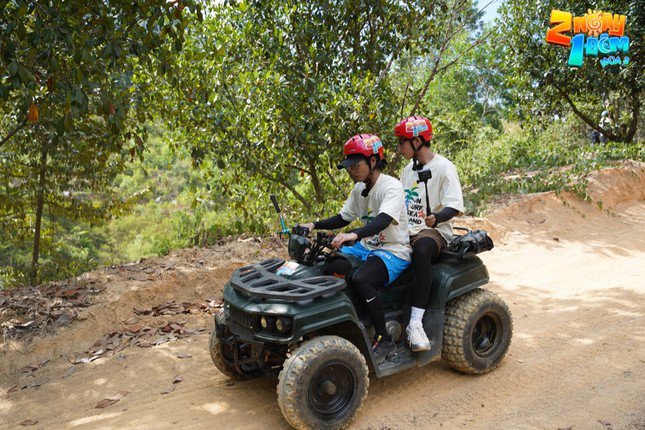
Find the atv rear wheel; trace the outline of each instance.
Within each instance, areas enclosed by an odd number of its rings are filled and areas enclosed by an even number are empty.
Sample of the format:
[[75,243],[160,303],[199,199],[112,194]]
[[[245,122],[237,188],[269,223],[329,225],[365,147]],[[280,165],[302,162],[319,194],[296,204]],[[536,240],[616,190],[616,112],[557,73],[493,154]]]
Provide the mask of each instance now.
[[217,315],[216,318],[216,324],[212,331],[209,341],[209,349],[212,360],[216,367],[225,375],[234,380],[240,381],[252,378],[254,375],[249,375],[238,372],[238,371],[233,363],[234,357],[233,349],[222,343],[218,331],[223,330],[223,335],[226,339],[231,336],[230,330],[227,324],[226,324],[223,316]]
[[362,405],[367,393],[369,383],[368,370],[365,359],[356,346],[347,340],[336,336],[321,336],[308,341],[299,346],[284,363],[283,369],[280,373],[277,390],[279,407],[288,423],[296,429],[337,429],[345,427],[353,418]]
[[449,302],[446,311],[446,316],[442,349],[442,357],[455,369],[465,373],[474,374],[479,374],[487,372],[498,366],[509,348],[512,335],[512,319],[509,308],[504,301],[492,292],[480,289],[476,289]]

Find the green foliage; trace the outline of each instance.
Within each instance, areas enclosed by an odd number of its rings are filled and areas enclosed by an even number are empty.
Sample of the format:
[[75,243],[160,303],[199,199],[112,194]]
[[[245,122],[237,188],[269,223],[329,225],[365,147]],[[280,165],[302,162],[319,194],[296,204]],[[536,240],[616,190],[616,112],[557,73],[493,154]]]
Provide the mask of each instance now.
[[[130,261],[149,256],[166,254],[173,249],[194,246],[206,246],[214,243],[223,236],[251,231],[266,232],[266,225],[256,226],[239,222],[236,218],[236,212],[228,207],[227,199],[208,187],[203,178],[208,162],[203,163],[201,170],[193,168],[188,150],[181,147],[172,150],[160,137],[149,140],[143,161],[135,161],[121,174],[114,181],[116,187],[136,202],[131,212],[111,221],[100,229],[111,241],[104,246],[105,254],[110,256],[103,263],[114,261]],[[211,175],[218,175],[218,168],[209,171]]]
[[572,111],[590,127],[596,127],[602,111],[606,109],[602,102],[607,99],[618,123],[605,133],[610,139],[632,143],[638,127],[645,81],[644,52],[645,11],[640,0],[606,0],[595,3],[592,8],[606,12],[627,15],[626,34],[630,39],[629,55],[630,61],[628,66],[610,66],[604,69],[595,58],[586,58],[583,67],[579,69],[567,67],[569,49],[545,43],[551,10],[562,10],[581,17],[588,10],[589,4],[572,0],[562,1],[549,0],[536,2],[529,0],[507,0],[500,9],[500,30],[497,42],[499,57],[504,59],[505,75],[508,87],[513,88],[513,97],[516,102],[516,115],[523,120],[531,120],[541,125],[549,122],[554,116],[565,117]]
[[451,156],[458,169],[464,190],[464,196],[467,213],[481,214],[490,200],[496,197],[508,194],[522,194],[547,191],[572,191],[585,199],[586,195],[586,175],[615,161],[627,159],[645,160],[645,147],[636,145],[632,145],[622,142],[611,142],[601,145],[589,146],[585,135],[573,133],[577,126],[575,116],[571,115],[566,121],[553,122],[545,131],[537,133],[530,129],[522,129],[515,125],[507,126],[506,133],[493,138],[485,133],[468,147],[452,152]]
[[[186,18],[181,12],[185,5],[199,12],[194,2],[170,3],[162,0],[143,2],[86,2],[78,0],[59,2],[17,0],[0,2],[0,114],[0,151],[0,237],[22,250],[30,239],[33,243],[30,283],[37,282],[38,262],[41,249],[40,242],[53,244],[53,239],[42,235],[56,228],[45,226],[46,222],[64,224],[68,221],[95,224],[124,211],[127,204],[110,189],[111,180],[123,169],[127,158],[142,157],[147,130],[144,122],[151,117],[150,108],[160,98],[151,83],[139,79],[143,69],[147,77],[165,72],[164,66],[181,47]],[[6,266],[6,255],[0,255],[0,266]],[[48,210],[51,216],[44,221],[43,215]]]
[[[421,100],[419,108],[420,113],[432,119],[435,136],[433,141],[435,145],[467,145],[480,134],[483,126],[487,126],[498,133],[502,131],[501,121],[502,113],[500,109],[505,96],[502,78],[498,72],[499,66],[494,42],[495,38],[485,37],[482,44],[469,51],[473,36],[464,34],[454,40],[454,47],[459,52],[464,52],[459,63],[444,72],[439,78],[430,83],[426,97]],[[429,68],[416,68],[403,67],[398,71],[399,85],[406,85],[415,80],[425,80],[433,71]],[[400,88],[401,93],[406,90]]]
[[[217,5],[212,7],[202,25],[198,25],[187,39],[167,89],[177,103],[164,117],[181,138],[180,144],[187,145],[197,165],[208,159],[225,172],[207,178],[212,189],[229,198],[243,224],[259,226],[271,215],[269,194],[278,194],[285,208],[307,218],[329,214],[339,200],[343,200],[351,184],[345,174],[339,174],[335,167],[341,156],[342,144],[351,136],[360,132],[376,133],[384,139],[389,158],[395,154],[395,144],[390,131],[399,118],[403,94],[396,91],[394,83],[400,75],[392,72],[394,63],[404,56],[422,67],[423,59],[433,60],[437,70],[449,68],[448,53],[456,57],[460,51],[453,49],[454,36],[472,29],[477,21],[472,2],[453,0],[400,2],[394,1],[375,2],[329,1],[301,2],[282,0]],[[423,93],[423,82],[419,82],[407,95],[410,107]]]
[[[42,235],[43,239],[39,263],[40,278],[46,281],[61,279],[90,270],[111,261],[110,256],[104,252],[111,239],[100,230],[80,221],[54,217],[49,213],[44,216]],[[29,283],[29,277],[31,266],[31,243],[28,239],[22,241],[1,231],[3,239],[0,246],[0,289],[10,286]]]

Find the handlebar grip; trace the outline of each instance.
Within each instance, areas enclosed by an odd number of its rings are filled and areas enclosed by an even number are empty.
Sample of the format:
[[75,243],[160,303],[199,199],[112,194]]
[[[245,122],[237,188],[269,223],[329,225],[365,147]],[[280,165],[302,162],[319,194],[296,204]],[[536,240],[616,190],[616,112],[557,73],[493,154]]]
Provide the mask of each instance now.
[[272,202],[277,213],[280,213],[281,211],[279,206],[278,203],[277,199],[275,195],[270,195],[270,198]]

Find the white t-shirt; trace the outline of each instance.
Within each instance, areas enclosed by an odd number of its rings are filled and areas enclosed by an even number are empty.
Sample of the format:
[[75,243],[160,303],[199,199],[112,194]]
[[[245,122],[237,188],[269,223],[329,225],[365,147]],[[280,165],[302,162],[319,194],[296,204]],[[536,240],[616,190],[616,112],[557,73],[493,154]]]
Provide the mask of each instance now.
[[411,256],[411,248],[409,244],[408,221],[402,184],[396,178],[380,173],[376,182],[366,198],[361,195],[366,186],[363,182],[356,183],[343,207],[340,212],[341,217],[346,221],[352,222],[358,218],[365,226],[380,213],[385,213],[394,219],[387,227],[378,234],[361,239],[360,243],[368,250],[385,250],[402,259],[410,262]]
[[[405,190],[405,199],[408,217],[410,235],[418,234],[422,230],[428,228],[425,223],[425,217],[431,212],[435,213],[446,207],[450,207],[459,211],[459,215],[463,214],[464,209],[462,192],[456,168],[453,163],[439,154],[435,154],[432,160],[423,166],[422,170],[430,169],[433,177],[427,181],[429,201],[431,210],[427,212],[426,205],[426,189],[424,183],[418,181],[418,172],[412,170],[413,162],[405,166],[401,175],[401,182]],[[453,235],[453,220],[438,224],[436,228],[449,244]]]

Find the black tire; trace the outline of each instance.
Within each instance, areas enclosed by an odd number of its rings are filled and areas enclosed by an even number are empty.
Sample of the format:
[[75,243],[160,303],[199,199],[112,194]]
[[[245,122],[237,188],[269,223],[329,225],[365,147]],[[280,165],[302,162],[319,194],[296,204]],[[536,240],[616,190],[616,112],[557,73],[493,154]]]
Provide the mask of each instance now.
[[288,423],[296,429],[339,429],[345,427],[354,417],[363,404],[369,384],[368,369],[365,359],[356,346],[347,340],[336,336],[321,336],[308,341],[299,346],[284,363],[283,369],[280,373],[277,389],[279,407]]
[[[240,373],[230,361],[233,355],[233,351],[225,351],[225,347],[222,343],[217,333],[217,327],[214,327],[209,339],[209,349],[212,360],[216,367],[225,375],[234,380],[239,381],[250,379],[254,376]],[[224,324],[222,319],[218,317],[218,325],[220,325],[224,331],[224,336],[227,337],[231,335],[228,325]],[[228,360],[226,356],[230,357]]]
[[504,301],[492,292],[480,289],[476,289],[449,302],[446,311],[442,352],[442,357],[456,370],[470,374],[481,374],[492,370],[498,366],[509,348],[512,336],[512,319],[509,308]]

